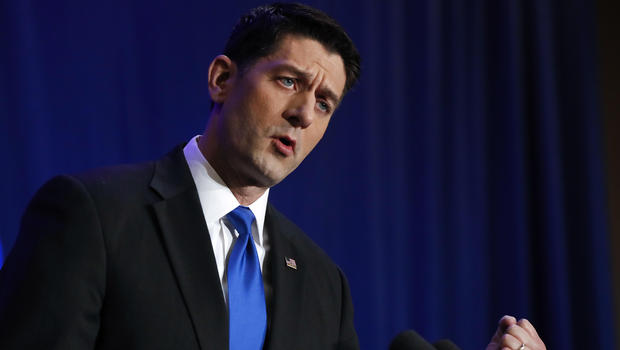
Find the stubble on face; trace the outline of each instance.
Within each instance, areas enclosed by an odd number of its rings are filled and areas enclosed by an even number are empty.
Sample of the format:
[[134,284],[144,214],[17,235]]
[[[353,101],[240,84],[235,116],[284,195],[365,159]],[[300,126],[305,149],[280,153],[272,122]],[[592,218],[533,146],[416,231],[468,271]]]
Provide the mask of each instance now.
[[[239,188],[252,189],[260,192],[278,183],[294,170],[312,150],[323,136],[333,112],[340,99],[346,78],[343,61],[339,55],[329,52],[318,42],[311,39],[289,35],[282,39],[278,48],[272,55],[260,59],[250,67],[232,77],[229,94],[221,105],[215,107],[206,131],[206,143],[201,149],[209,161],[231,190]],[[326,105],[330,106],[329,112],[322,109]]]

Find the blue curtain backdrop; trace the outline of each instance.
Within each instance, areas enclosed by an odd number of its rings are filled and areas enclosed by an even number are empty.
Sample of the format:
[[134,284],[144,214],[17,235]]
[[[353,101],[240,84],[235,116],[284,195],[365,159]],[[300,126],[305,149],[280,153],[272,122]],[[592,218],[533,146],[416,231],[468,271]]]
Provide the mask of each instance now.
[[[431,341],[448,336],[465,349],[483,349],[500,316],[507,313],[531,319],[550,349],[613,349],[614,343],[604,166],[602,158],[601,121],[596,87],[594,13],[590,1],[513,0],[325,1],[307,1],[339,19],[357,44],[364,59],[362,80],[337,112],[322,143],[300,168],[272,191],[271,200],[303,228],[341,265],[350,280],[356,311],[356,324],[363,349],[384,349],[398,331],[413,327]],[[60,0],[54,1],[0,0],[0,154],[4,165],[1,172],[1,252],[6,256],[15,239],[22,211],[35,190],[50,176],[111,164],[154,159],[203,130],[209,111],[206,84],[207,64],[220,51],[237,16],[260,1],[232,1]]]

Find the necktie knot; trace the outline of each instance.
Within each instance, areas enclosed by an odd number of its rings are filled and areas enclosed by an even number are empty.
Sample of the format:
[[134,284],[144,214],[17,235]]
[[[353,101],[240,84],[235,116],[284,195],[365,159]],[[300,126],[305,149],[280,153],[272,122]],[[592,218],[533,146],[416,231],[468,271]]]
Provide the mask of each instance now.
[[238,232],[240,236],[251,236],[251,230],[252,224],[255,219],[255,217],[251,210],[247,207],[239,206],[225,216],[231,222]]

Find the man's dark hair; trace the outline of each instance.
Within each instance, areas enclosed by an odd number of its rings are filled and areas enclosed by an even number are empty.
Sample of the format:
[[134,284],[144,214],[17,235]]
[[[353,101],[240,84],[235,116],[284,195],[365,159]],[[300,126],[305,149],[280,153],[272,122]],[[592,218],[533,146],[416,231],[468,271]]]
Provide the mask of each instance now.
[[236,63],[240,72],[255,63],[257,59],[270,55],[277,50],[281,39],[288,34],[298,35],[318,41],[330,52],[339,54],[343,60],[346,73],[345,93],[350,90],[357,80],[360,73],[360,56],[352,41],[341,26],[332,18],[323,12],[306,5],[295,3],[275,3],[255,8],[243,15],[233,29],[223,53]]

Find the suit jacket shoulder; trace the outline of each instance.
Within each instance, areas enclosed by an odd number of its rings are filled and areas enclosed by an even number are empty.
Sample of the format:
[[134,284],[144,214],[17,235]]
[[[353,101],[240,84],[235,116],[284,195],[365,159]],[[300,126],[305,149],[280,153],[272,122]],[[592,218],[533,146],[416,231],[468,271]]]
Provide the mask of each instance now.
[[223,349],[227,341],[225,321],[226,313],[215,266],[211,262],[212,252],[196,191],[180,147],[159,161],[134,165],[108,167],[70,176],[64,175],[53,178],[38,191],[25,212],[17,241],[0,272],[0,348],[5,349]]

